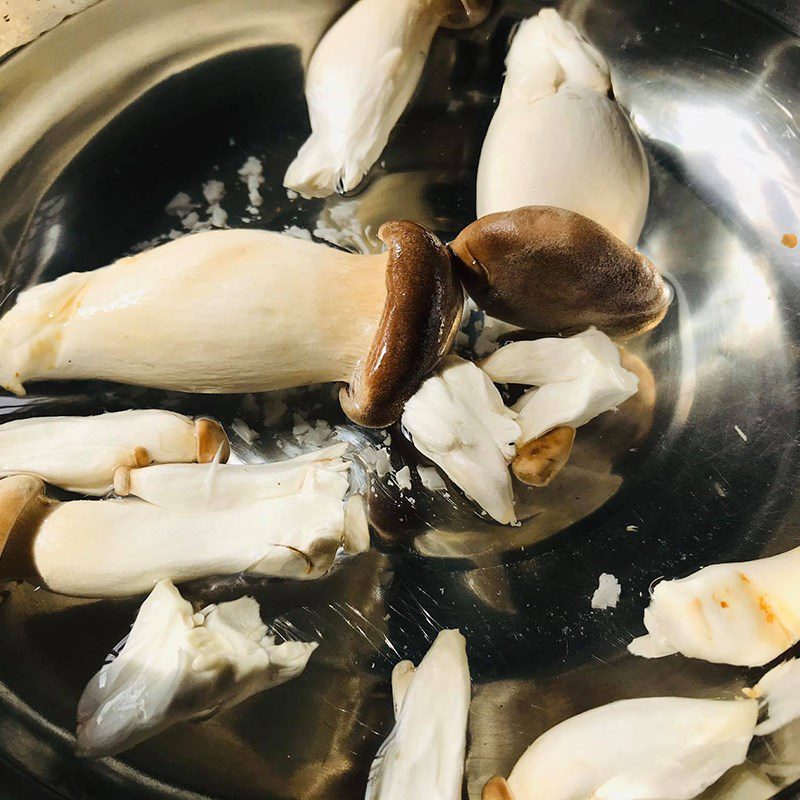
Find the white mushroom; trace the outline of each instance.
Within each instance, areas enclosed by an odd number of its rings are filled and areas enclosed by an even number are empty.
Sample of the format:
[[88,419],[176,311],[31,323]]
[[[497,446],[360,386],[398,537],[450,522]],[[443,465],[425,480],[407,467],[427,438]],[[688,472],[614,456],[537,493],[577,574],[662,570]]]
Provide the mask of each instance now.
[[506,75],[501,97],[485,138],[479,164],[477,180],[477,216],[529,205],[549,205],[571,210],[595,220],[628,245],[635,246],[646,215],[649,193],[648,165],[640,141],[624,112],[614,99],[607,64],[599,52],[553,9],[548,8],[519,25],[506,60]]
[[290,491],[284,495],[274,473],[266,483],[266,497],[257,489],[258,468],[235,465],[193,465],[157,466],[132,471],[128,485],[155,499],[153,503],[133,497],[119,500],[56,502],[45,497],[41,480],[30,476],[13,476],[0,480],[0,550],[7,539],[0,563],[0,578],[28,579],[59,593],[83,597],[120,597],[148,591],[162,578],[180,582],[209,576],[247,573],[263,576],[302,579],[318,578],[329,570],[345,535],[345,511],[343,499],[349,485],[345,473],[332,466],[308,465],[302,485],[297,486],[297,464],[289,464],[285,481]]
[[410,434],[417,449],[435,463],[470,497],[498,522],[509,524],[516,521],[513,503],[513,491],[508,465],[514,454],[514,443],[520,436],[520,429],[515,420],[515,413],[505,406],[499,393],[485,373],[475,365],[456,356],[448,356],[434,374],[425,381],[417,392],[406,404],[402,417],[402,425]]
[[168,411],[154,410],[133,410],[82,417],[72,416],[42,417],[17,420],[0,425],[0,477],[16,474],[34,475],[49,483],[71,491],[100,496],[112,491],[115,470],[121,467],[139,467],[154,463],[207,462],[218,456],[224,462],[230,453],[227,438],[219,423],[202,418],[196,420]]
[[197,614],[167,579],[157,583],[141,607],[123,648],[115,659],[102,667],[86,687],[78,705],[77,748],[80,755],[100,757],[119,753],[179,722],[204,719],[234,705],[259,692],[279,685],[299,675],[304,669],[317,644],[290,641],[277,645],[260,618],[258,603],[249,597],[208,607]]
[[477,24],[483,17],[489,2],[446,0],[359,0],[342,15],[319,42],[308,67],[305,89],[312,133],[286,172],[283,185],[308,197],[325,197],[336,191],[347,192],[355,188],[380,155],[395,124],[403,112],[418,84],[436,28],[460,17],[467,24]]
[[[530,385],[536,387],[525,392],[513,407],[522,432],[517,441],[518,456],[515,462],[515,473],[524,480],[528,461],[539,452],[531,443],[559,427],[574,428],[582,426],[599,414],[616,406],[637,392],[638,377],[621,366],[619,348],[603,333],[591,327],[586,331],[570,338],[548,338],[510,343],[480,362],[480,366],[494,382]],[[572,437],[564,434],[561,451],[563,466],[572,444]]]
[[636,655],[652,658],[678,653],[716,663],[723,663],[753,667],[766,664],[800,640],[800,547],[776,556],[745,562],[711,565],[683,579],[662,581],[652,590],[650,604],[643,614],[648,634],[633,640],[628,649]]
[[412,798],[435,798],[439,800],[461,800],[466,745],[467,721],[471,697],[470,677],[464,637],[456,630],[445,630],[440,633],[415,671],[409,661],[400,663],[393,674],[393,686],[396,721],[394,728],[378,751],[371,768],[365,800],[408,800]]
[[40,380],[93,378],[191,392],[251,392],[339,380],[351,384],[341,397],[346,411],[358,423],[380,427],[398,418],[404,402],[449,347],[457,328],[463,296],[446,247],[427,230],[410,222],[385,223],[379,233],[390,249],[375,256],[358,256],[272,232],[249,230],[220,230],[184,237],[92,272],[72,273],[25,291],[0,322],[0,386],[23,395],[25,382]]
[[790,659],[767,672],[747,694],[758,700],[761,705],[767,707],[768,715],[756,728],[756,734],[763,736],[774,732],[800,717],[800,659]]
[[758,707],[754,700],[703,700],[673,697],[655,697],[619,701],[582,713],[557,725],[535,740],[514,767],[507,782],[497,778],[488,783],[483,795],[484,800],[648,800],[690,800],[716,781],[730,768],[744,762],[756,723]]

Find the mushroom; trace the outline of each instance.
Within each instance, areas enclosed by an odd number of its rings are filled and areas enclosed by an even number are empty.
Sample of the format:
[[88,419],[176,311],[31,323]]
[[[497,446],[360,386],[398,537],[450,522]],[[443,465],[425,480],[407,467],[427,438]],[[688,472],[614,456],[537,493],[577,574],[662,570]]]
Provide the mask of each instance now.
[[402,417],[402,425],[410,434],[416,448],[436,464],[470,497],[498,522],[508,525],[516,521],[513,503],[513,491],[508,466],[515,452],[513,443],[519,439],[521,430],[515,421],[516,414],[505,406],[499,393],[487,375],[477,366],[456,356],[447,356],[434,374],[425,380],[419,390],[407,402]]
[[0,323],[0,386],[24,395],[23,383],[36,380],[94,378],[189,392],[252,392],[340,380],[350,385],[340,393],[345,412],[358,424],[382,428],[399,417],[404,403],[450,347],[459,323],[463,294],[453,273],[447,249],[433,234],[412,222],[389,222],[378,231],[389,252],[363,257],[271,232],[250,230],[218,230],[187,236],[89,273],[71,273],[23,292]]
[[133,410],[82,417],[72,416],[41,417],[17,420],[0,425],[0,477],[16,474],[28,474],[70,491],[98,496],[112,491],[115,469],[139,467],[152,463],[207,462],[219,455],[219,460],[226,461],[229,454],[228,440],[221,426],[213,420],[202,418],[196,420],[170,411],[151,409],[147,410]]
[[371,767],[365,800],[393,800],[434,797],[438,800],[461,800],[465,756],[468,712],[471,698],[471,686],[465,639],[457,630],[445,630],[440,632],[416,670],[410,662],[398,663],[392,677],[396,721],[393,729],[378,751]]
[[670,297],[669,289],[651,262],[592,220],[572,211],[546,206],[528,206],[482,217],[465,228],[450,245],[455,264],[466,290],[478,306],[488,314],[525,329],[543,333],[562,333],[594,326],[610,335],[618,337],[632,336],[653,328],[666,314]]
[[777,657],[800,640],[800,593],[796,590],[800,579],[800,547],[782,554],[752,561],[710,565],[682,579],[660,581],[651,592],[650,604],[644,613],[644,624],[649,634],[634,639],[627,649],[635,655],[655,658],[677,653],[711,662],[753,667],[764,665]]
[[394,126],[411,98],[421,75],[434,34],[439,26],[466,27],[480,23],[488,11],[489,0],[358,0],[341,16],[322,38],[311,59],[307,72],[305,90],[312,132],[285,174],[284,185],[308,197],[325,197],[335,192],[346,192],[355,188],[380,155]]
[[768,716],[754,729],[757,735],[763,736],[771,734],[800,717],[800,660],[795,658],[784,662],[767,672],[752,689],[744,692],[759,701],[760,706],[768,708]]
[[121,652],[92,678],[80,698],[77,715],[77,749],[80,755],[97,757],[115,755],[157,734],[177,722],[205,719],[257,693],[284,683],[302,673],[317,644],[288,641],[278,645],[261,620],[258,603],[251,596],[210,606],[197,613],[169,580],[158,582],[142,605]]
[[569,338],[547,338],[509,343],[482,361],[479,365],[491,379],[498,383],[526,384],[536,387],[525,392],[513,407],[521,430],[513,469],[518,478],[533,485],[546,485],[567,461],[575,434],[574,429],[585,424],[599,414],[616,406],[637,392],[638,377],[621,366],[619,349],[606,335],[593,328]]
[[345,511],[343,499],[348,487],[347,475],[334,465],[310,465],[302,486],[296,486],[296,463],[286,467],[286,494],[280,494],[279,479],[273,474],[263,495],[257,488],[260,476],[256,467],[219,464],[156,466],[131,471],[127,486],[153,498],[154,502],[136,498],[112,500],[56,502],[45,497],[43,482],[32,476],[12,476],[0,480],[0,547],[6,543],[0,562],[0,579],[25,579],[61,594],[83,597],[116,597],[148,592],[158,580],[184,581],[205,577],[243,573],[269,577],[313,579],[324,575],[330,568],[345,537]]
[[649,175],[646,157],[635,130],[613,96],[608,67],[602,55],[553,9],[548,7],[519,25],[506,58],[506,74],[500,100],[487,132],[480,157],[477,176],[477,216],[532,205],[547,205],[571,210],[592,219],[631,247],[636,244],[643,225],[649,200]]
[[586,798],[602,798],[606,800],[628,800],[646,798],[650,800],[689,800],[719,779],[728,769],[744,762],[757,720],[758,706],[754,700],[705,700],[674,697],[652,697],[614,702],[577,715],[555,726],[535,740],[515,765],[507,781],[494,777],[484,789],[483,800],[574,800]]

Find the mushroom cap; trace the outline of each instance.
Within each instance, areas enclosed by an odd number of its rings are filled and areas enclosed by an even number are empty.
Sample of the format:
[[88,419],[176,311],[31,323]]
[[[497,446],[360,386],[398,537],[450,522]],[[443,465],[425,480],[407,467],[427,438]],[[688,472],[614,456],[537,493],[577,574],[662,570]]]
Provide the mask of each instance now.
[[45,485],[41,479],[33,475],[19,474],[0,479],[0,556],[6,551],[0,576],[10,576],[15,579],[23,578],[30,570],[30,559],[27,551],[28,543],[25,534],[33,531],[40,520],[42,515],[53,503],[45,496]]
[[537,438],[527,442],[519,448],[512,464],[512,471],[519,480],[531,486],[540,487],[548,486],[566,464],[570,456],[576,433],[576,429],[568,426],[559,426]]
[[494,776],[484,785],[481,796],[481,800],[513,800],[513,797],[505,779],[499,776]]
[[510,211],[486,215],[466,227],[450,245],[457,268],[466,290],[480,308],[506,322],[537,332],[556,332],[575,331],[594,326],[610,335],[624,337],[639,334],[657,325],[666,313],[670,297],[669,289],[654,266],[646,257],[629,247],[596,222],[575,212],[548,206],[526,206]]
[[489,13],[492,4],[491,0],[451,0],[452,9],[447,15],[442,23],[442,27],[453,29],[464,29],[474,27],[478,25],[485,20]]
[[388,247],[386,274],[387,295],[381,318],[366,357],[359,361],[349,385],[340,389],[340,401],[343,409],[351,420],[364,427],[384,427],[399,419],[406,402],[417,390],[424,379],[450,349],[459,325],[463,303],[463,293],[445,245],[429,230],[412,222],[403,220],[384,223],[377,234]]

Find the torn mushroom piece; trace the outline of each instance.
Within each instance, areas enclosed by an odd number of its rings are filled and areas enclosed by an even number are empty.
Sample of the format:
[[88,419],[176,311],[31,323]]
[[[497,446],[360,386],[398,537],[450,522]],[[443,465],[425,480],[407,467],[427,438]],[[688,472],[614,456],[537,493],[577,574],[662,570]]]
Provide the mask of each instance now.
[[479,365],[494,382],[530,385],[536,388],[528,390],[513,407],[521,430],[513,469],[518,478],[533,485],[546,485],[567,461],[574,438],[574,429],[585,424],[599,414],[615,407],[637,392],[638,377],[621,366],[619,349],[606,335],[593,328],[570,338],[550,338],[510,343],[483,360]]
[[515,522],[513,491],[508,465],[514,454],[514,442],[520,438],[520,429],[515,420],[515,413],[505,406],[498,391],[486,374],[477,366],[456,356],[447,356],[434,374],[425,381],[417,392],[406,404],[401,423],[411,436],[416,448],[444,470],[451,480],[498,522],[509,524]]
[[[464,295],[452,270],[448,250],[431,232],[411,222],[389,222],[378,231],[389,251],[375,256],[360,256],[263,230],[218,230],[185,237],[89,273],[72,273],[23,292],[0,323],[0,386],[22,395],[27,381],[92,378],[182,391],[220,393],[262,391],[340,380],[350,385],[341,395],[346,412],[360,425],[381,427],[398,419],[404,403],[450,347],[457,330]],[[225,347],[219,347],[220,331],[225,333]]]
[[229,455],[228,440],[221,426],[213,420],[202,418],[195,420],[173,412],[154,410],[133,410],[82,417],[74,416],[43,417],[18,420],[0,425],[0,477],[16,474],[35,475],[47,482],[70,491],[98,497],[112,491],[114,474],[117,469],[139,467],[154,463],[208,462],[215,458],[224,463]]
[[394,126],[411,98],[421,75],[434,34],[440,25],[463,27],[478,24],[486,15],[491,0],[358,0],[342,15],[322,38],[311,59],[307,72],[305,90],[312,132],[287,170],[283,184],[307,197],[325,197],[335,192],[347,192],[355,188],[380,155]]
[[347,475],[330,461],[325,466],[309,465],[300,486],[296,464],[286,467],[284,480],[272,474],[261,491],[258,468],[235,465],[182,465],[149,467],[129,473],[126,487],[152,498],[153,502],[135,498],[112,500],[57,502],[46,498],[42,481],[31,476],[13,476],[0,480],[0,545],[7,539],[0,563],[0,579],[25,579],[59,593],[82,597],[127,596],[149,591],[158,580],[167,579],[178,582],[205,577],[243,573],[267,577],[315,579],[329,571],[339,548],[346,539],[344,496],[348,488]]
[[471,686],[465,639],[457,630],[445,630],[440,633],[416,670],[410,662],[398,663],[391,677],[396,720],[394,728],[378,751],[371,767],[365,800],[407,800],[411,798],[435,797],[439,800],[461,800],[468,717],[471,696]]
[[776,556],[745,562],[711,565],[683,579],[661,581],[652,589],[649,607],[644,611],[644,623],[649,633],[636,639],[628,647],[633,654],[650,658],[661,657],[675,653],[712,662],[754,667],[768,663],[800,640],[800,594],[797,589],[800,578],[800,547]]
[[85,689],[78,705],[77,748],[80,755],[98,757],[117,754],[179,722],[205,719],[257,693],[284,683],[302,673],[317,644],[292,641],[277,644],[261,620],[258,604],[250,597],[210,606],[197,614],[170,581],[164,580],[157,583],[141,607],[121,652],[95,675]]
[[455,263],[466,290],[478,306],[488,314],[525,329],[543,333],[570,332],[594,326],[610,335],[620,337],[633,336],[655,327],[666,314],[670,297],[668,287],[652,263],[593,220],[571,211],[547,206],[527,206],[513,210],[484,216],[465,228],[450,245]]
[[673,697],[654,697],[614,702],[578,715],[557,725],[538,738],[519,759],[508,779],[494,778],[485,787],[482,800],[575,800],[589,798],[608,800],[689,800],[719,779],[726,771],[745,760],[757,720],[758,706],[754,700],[702,700]]
[[553,206],[577,212],[593,220],[631,247],[636,244],[644,222],[649,198],[649,175],[646,157],[634,128],[613,96],[608,67],[602,55],[551,7],[520,23],[506,58],[506,74],[500,99],[484,141],[477,174],[477,216],[533,205]]
[[800,717],[800,659],[791,659],[778,665],[765,674],[753,688],[744,692],[749,696],[758,700],[761,707],[766,707],[768,715],[755,729],[756,734],[762,736],[771,734]]

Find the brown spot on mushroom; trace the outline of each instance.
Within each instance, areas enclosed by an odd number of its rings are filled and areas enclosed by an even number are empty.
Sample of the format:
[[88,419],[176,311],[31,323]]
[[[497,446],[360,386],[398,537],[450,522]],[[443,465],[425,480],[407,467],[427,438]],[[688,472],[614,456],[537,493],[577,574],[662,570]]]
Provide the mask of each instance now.
[[796,234],[792,233],[784,233],[781,239],[781,244],[788,248],[795,248],[798,243],[798,238]]
[[220,453],[220,463],[226,463],[230,454],[230,448],[228,438],[222,426],[214,420],[206,418],[200,418],[195,421],[196,441],[196,459],[198,463],[209,463]]
[[559,426],[537,438],[527,442],[519,448],[512,464],[514,475],[521,481],[531,486],[540,487],[547,486],[561,470],[568,461],[574,441],[576,432],[574,428],[566,426]]
[[659,273],[647,258],[630,248],[597,223],[577,213],[549,206],[527,206],[515,210],[487,215],[465,228],[450,246],[467,292],[484,311],[509,323],[540,332],[579,331],[593,325],[612,336],[631,336],[653,328],[664,317],[669,303],[669,291]]
[[383,223],[377,235],[389,246],[386,273],[387,296],[382,315],[368,353],[358,364],[350,385],[340,390],[340,401],[345,412],[355,423],[368,427],[385,427],[398,419],[406,402],[450,348],[457,332],[463,301],[463,293],[452,268],[448,250],[437,237],[425,228],[409,221]]
[[481,800],[514,800],[507,782],[504,778],[498,776],[494,776],[484,785],[481,796]]

